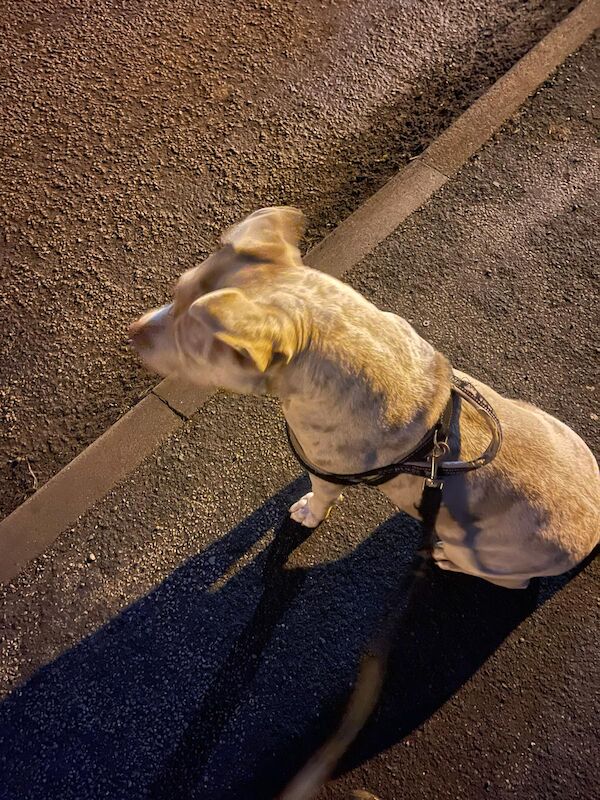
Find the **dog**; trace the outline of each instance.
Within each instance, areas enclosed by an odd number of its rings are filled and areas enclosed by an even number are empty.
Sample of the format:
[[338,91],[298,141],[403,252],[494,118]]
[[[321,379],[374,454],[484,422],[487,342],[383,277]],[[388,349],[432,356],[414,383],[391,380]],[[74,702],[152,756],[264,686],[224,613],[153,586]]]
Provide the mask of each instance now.
[[[177,375],[204,387],[218,387],[240,393],[276,395],[296,440],[315,471],[344,475],[363,472],[399,461],[435,426],[450,401],[452,375],[469,382],[493,408],[502,428],[503,442],[494,460],[482,468],[445,478],[433,558],[440,569],[468,573],[505,588],[525,588],[533,577],[560,574],[579,564],[599,543],[600,477],[597,462],[583,440],[564,424],[533,405],[502,396],[487,385],[451,367],[448,359],[417,334],[407,321],[393,313],[384,312],[341,281],[303,264],[298,246],[305,224],[301,211],[290,207],[275,207],[258,210],[224,233],[220,250],[179,278],[172,303],[147,313],[130,326],[130,341],[146,365],[163,376]],[[490,432],[480,412],[463,401],[453,419],[448,443],[455,459],[476,460],[489,444]],[[340,496],[343,486],[311,474],[311,490],[290,507],[291,517],[312,529],[325,519]],[[379,486],[398,508],[416,517],[424,479],[403,473]]]

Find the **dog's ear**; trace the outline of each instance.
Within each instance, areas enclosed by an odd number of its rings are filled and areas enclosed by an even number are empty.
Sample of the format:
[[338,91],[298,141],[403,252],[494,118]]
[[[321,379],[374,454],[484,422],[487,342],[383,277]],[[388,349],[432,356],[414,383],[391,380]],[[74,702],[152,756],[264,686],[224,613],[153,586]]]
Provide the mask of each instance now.
[[214,336],[244,355],[247,355],[262,373],[266,370],[276,353],[282,353],[289,363],[296,351],[296,341],[292,321],[277,307],[250,299],[240,289],[226,288],[209,293],[197,300],[188,308],[191,315],[209,326]]
[[222,244],[231,244],[238,253],[246,253],[256,258],[270,262],[302,263],[298,245],[305,228],[305,217],[301,211],[292,207],[265,207],[253,213],[224,233],[221,238]]

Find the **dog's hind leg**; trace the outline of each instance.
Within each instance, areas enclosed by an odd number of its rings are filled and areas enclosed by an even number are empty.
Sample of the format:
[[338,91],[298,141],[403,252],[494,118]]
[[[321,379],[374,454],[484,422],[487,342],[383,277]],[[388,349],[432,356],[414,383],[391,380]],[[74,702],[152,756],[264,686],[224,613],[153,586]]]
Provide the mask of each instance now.
[[315,528],[327,517],[336,500],[340,497],[343,486],[331,483],[310,475],[312,491],[306,494],[289,508],[291,518],[307,527]]
[[509,576],[495,575],[491,573],[487,573],[474,567],[465,562],[461,566],[448,556],[448,551],[449,547],[442,542],[438,542],[433,551],[433,558],[438,567],[444,570],[458,572],[479,577],[495,585],[511,589],[525,589],[529,584],[529,579],[525,579],[521,576]]

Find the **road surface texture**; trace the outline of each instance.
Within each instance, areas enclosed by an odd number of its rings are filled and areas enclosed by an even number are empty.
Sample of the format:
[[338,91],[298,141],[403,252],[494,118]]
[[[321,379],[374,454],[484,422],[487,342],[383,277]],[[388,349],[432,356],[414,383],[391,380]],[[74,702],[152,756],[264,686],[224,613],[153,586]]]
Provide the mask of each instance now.
[[[375,490],[355,489],[314,534],[295,526],[283,537],[274,533],[287,505],[307,488],[286,446],[277,402],[217,394],[184,426],[1,593],[3,702],[0,706],[0,793],[3,800],[139,799],[270,800],[334,726],[356,673],[357,659],[392,591],[408,568],[418,533],[418,524],[395,512]],[[597,364],[595,275],[598,208],[598,41],[592,41],[576,54],[504,130],[419,212],[346,277],[383,307],[405,315],[458,366],[557,414],[599,448],[594,403]],[[573,578],[546,579],[523,591],[504,590],[464,576],[436,571],[397,635],[381,705],[320,798],[347,798],[353,789],[369,790],[382,800],[589,799],[597,797],[599,567],[597,561]]]
[[104,431],[153,384],[125,344],[127,324],[147,308],[164,303],[177,276],[210,251],[226,225],[260,206],[283,203],[300,205],[311,219],[307,243],[317,241],[429,142],[577,4],[572,0],[430,0],[415,2],[372,0],[225,0],[216,3],[185,0],[44,0],[21,0],[3,9],[0,57],[3,80],[1,201],[0,406],[2,410],[2,439],[0,443],[0,515],[6,514]]

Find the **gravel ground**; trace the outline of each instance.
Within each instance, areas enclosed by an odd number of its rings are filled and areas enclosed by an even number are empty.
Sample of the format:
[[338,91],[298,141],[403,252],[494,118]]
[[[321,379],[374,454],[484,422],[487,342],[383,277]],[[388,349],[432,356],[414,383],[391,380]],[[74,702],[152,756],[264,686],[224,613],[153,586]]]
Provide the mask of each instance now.
[[[328,521],[302,544],[294,527],[270,546],[278,518],[305,486],[288,451],[275,401],[217,395],[135,472],[0,593],[1,644],[0,781],[2,800],[193,798],[244,800],[272,798],[332,727],[354,678],[356,661],[390,590],[409,564],[418,530],[373,490],[353,490]],[[559,415],[599,449],[594,387],[597,379],[595,247],[599,206],[597,130],[598,42],[588,44],[460,174],[348,276],[350,282],[385,307],[405,315],[460,366]],[[525,592],[510,592],[461,575],[437,572],[401,629],[381,707],[321,798],[348,798],[350,789],[368,789],[384,800],[479,798],[592,800],[596,795],[599,567],[597,562],[565,585],[566,578],[545,580]]]
[[423,147],[576,4],[571,0],[428,0],[424,2],[248,0],[212,3],[183,0],[120,2],[116,0],[23,0],[5,5],[0,44],[4,101],[0,110],[3,161],[0,253],[2,257],[0,389],[3,425],[0,446],[0,514],[6,514],[99,435],[153,384],[123,342],[128,322],[146,308],[163,302],[176,276],[212,249],[219,232],[236,218],[264,204],[291,203],[303,207],[311,221],[307,243],[317,241]]

